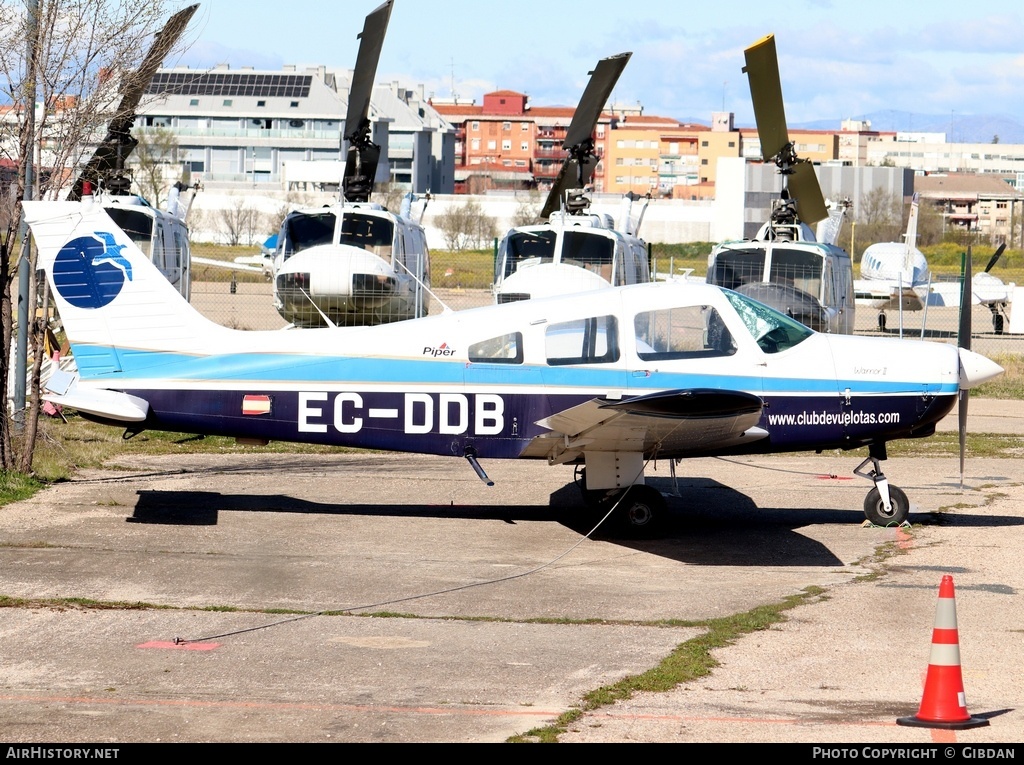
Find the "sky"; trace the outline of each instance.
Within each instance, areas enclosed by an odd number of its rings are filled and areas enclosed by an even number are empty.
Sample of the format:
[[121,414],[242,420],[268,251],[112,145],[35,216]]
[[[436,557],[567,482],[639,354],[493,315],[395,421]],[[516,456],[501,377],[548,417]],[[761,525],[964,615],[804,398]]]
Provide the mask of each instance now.
[[[536,106],[575,106],[598,59],[629,51],[633,53],[611,97],[615,103],[642,104],[645,114],[709,123],[713,111],[734,111],[738,128],[754,124],[742,50],[767,34],[775,34],[787,120],[790,125],[897,111],[957,119],[967,115],[1002,115],[1024,123],[1024,4],[1017,0],[990,0],[977,6],[958,0],[844,0],[735,1],[723,4],[669,0],[395,0],[378,68],[377,82],[396,81],[438,97],[482,100],[483,93],[503,89],[525,92]],[[278,69],[287,64],[353,68],[364,19],[382,0],[202,0],[185,36],[186,52],[164,64],[206,68],[225,63],[234,68]],[[911,116],[893,129],[916,130]]]

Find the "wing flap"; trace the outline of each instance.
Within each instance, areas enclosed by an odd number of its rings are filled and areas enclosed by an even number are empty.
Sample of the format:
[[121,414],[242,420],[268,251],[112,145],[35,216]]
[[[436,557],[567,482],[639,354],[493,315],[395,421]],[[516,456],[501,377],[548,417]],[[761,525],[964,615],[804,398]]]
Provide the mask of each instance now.
[[620,401],[594,399],[537,422],[551,431],[535,438],[521,456],[545,458],[554,463],[571,462],[587,452],[638,452],[668,457],[705,453],[766,437],[768,432],[756,427],[764,404],[757,396],[741,392],[703,389],[661,392]]

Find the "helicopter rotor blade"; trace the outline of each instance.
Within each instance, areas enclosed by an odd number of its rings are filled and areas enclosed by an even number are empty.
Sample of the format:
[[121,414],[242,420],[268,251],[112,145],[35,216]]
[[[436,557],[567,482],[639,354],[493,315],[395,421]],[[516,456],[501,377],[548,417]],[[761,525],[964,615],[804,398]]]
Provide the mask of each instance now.
[[101,177],[110,171],[123,169],[124,163],[139,142],[129,134],[136,118],[136,111],[143,95],[158,69],[183,33],[199,6],[195,3],[174,14],[155,36],[150,49],[138,69],[126,76],[122,88],[122,98],[109,125],[107,134],[85,166],[69,192],[68,199],[73,201],[82,199],[85,181],[96,185]]
[[605,105],[632,53],[627,52],[602,59],[590,73],[590,78],[568,128],[563,146],[569,153],[558,173],[540,214],[541,220],[545,220],[560,207],[562,197],[568,189],[585,187],[589,182],[599,159],[593,152],[593,134]]
[[794,167],[792,173],[788,178],[788,186],[791,197],[795,199],[799,220],[811,226],[828,217],[828,210],[816,175],[813,166],[808,162],[799,162]]
[[812,165],[808,161],[798,158],[789,137],[774,35],[768,34],[744,50],[745,64],[743,71],[747,73],[763,161],[774,161],[783,175],[786,193],[796,201],[797,216],[802,223],[812,225],[828,217],[827,207]]
[[789,140],[774,35],[769,34],[759,40],[744,51],[746,65],[742,70],[747,73],[763,159],[767,161],[772,160],[789,144]]
[[344,136],[349,143],[343,185],[345,199],[350,202],[367,202],[372,191],[381,150],[370,139],[370,125],[369,114],[371,97],[382,47],[394,0],[388,0],[366,16],[363,30],[358,37],[360,43],[350,89]]

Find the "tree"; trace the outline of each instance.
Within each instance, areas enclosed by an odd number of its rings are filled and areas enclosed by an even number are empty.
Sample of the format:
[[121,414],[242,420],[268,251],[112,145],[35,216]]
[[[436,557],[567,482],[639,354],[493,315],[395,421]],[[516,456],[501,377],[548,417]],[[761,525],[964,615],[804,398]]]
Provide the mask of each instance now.
[[537,189],[531,189],[525,198],[521,197],[517,194],[517,207],[512,220],[512,226],[517,227],[535,224],[540,222],[539,215],[544,201],[541,197]]
[[232,196],[229,205],[221,210],[219,215],[227,245],[236,246],[244,243],[252,245],[261,229],[263,217],[244,196]]
[[140,135],[138,142],[130,158],[130,163],[134,169],[134,178],[139,189],[140,194],[155,207],[162,208],[166,199],[170,186],[179,179],[168,182],[169,168],[177,168],[176,160],[178,145],[177,136],[168,128],[159,128]]
[[[905,229],[902,206],[902,200],[882,187],[876,187],[861,197],[859,205],[855,208],[857,215],[856,239],[861,252],[872,244],[880,242],[898,242]],[[856,260],[857,253],[851,253]]]
[[435,218],[434,223],[443,235],[448,250],[461,251],[467,249],[478,249],[484,247],[497,236],[497,226],[493,219],[484,214],[482,207],[474,200],[469,200],[461,206],[451,206],[443,213]]
[[[7,391],[11,372],[9,362],[14,330],[12,283],[22,262],[29,263],[30,284],[27,307],[47,304],[37,296],[31,253],[23,241],[17,267],[12,268],[12,251],[19,234],[20,202],[28,187],[33,198],[54,198],[75,180],[77,170],[93,151],[92,147],[105,133],[105,127],[116,115],[119,84],[135,72],[152,44],[153,33],[164,26],[172,4],[164,0],[139,3],[134,0],[30,0],[0,5],[0,66],[0,97],[8,109],[0,124],[0,157],[17,170],[0,187],[0,219],[5,223],[0,235],[0,318],[4,351],[0,357],[0,388]],[[4,394],[0,430],[0,469],[30,472],[40,396],[31,396],[32,407],[27,413],[11,412],[8,397]],[[42,326],[32,326],[33,390],[37,395],[42,348]],[[17,451],[11,425],[12,415],[25,416],[23,437]]]

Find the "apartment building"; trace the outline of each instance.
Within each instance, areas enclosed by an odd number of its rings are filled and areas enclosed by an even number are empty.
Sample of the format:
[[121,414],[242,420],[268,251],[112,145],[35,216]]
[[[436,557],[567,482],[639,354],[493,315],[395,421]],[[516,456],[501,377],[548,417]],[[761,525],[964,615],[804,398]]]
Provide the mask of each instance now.
[[991,174],[964,173],[919,174],[915,179],[915,189],[924,203],[929,203],[941,210],[944,229],[963,228],[978,232],[993,245],[1005,243],[1009,246],[1021,246],[1024,241],[1024,192],[1019,191],[1002,178]]
[[[323,66],[300,70],[290,66],[278,71],[232,70],[225,66],[210,70],[179,68],[159,70],[146,91],[132,132],[143,141],[148,131],[171,130],[177,141],[177,161],[209,189],[251,188],[258,190],[288,190],[288,165],[304,166],[302,172],[293,173],[304,185],[330,189],[340,185],[339,164],[345,160],[344,121],[352,71],[329,71]],[[383,148],[376,181],[418,192],[450,193],[454,186],[454,130],[419,93],[391,83],[375,87],[371,102],[372,140]]]

